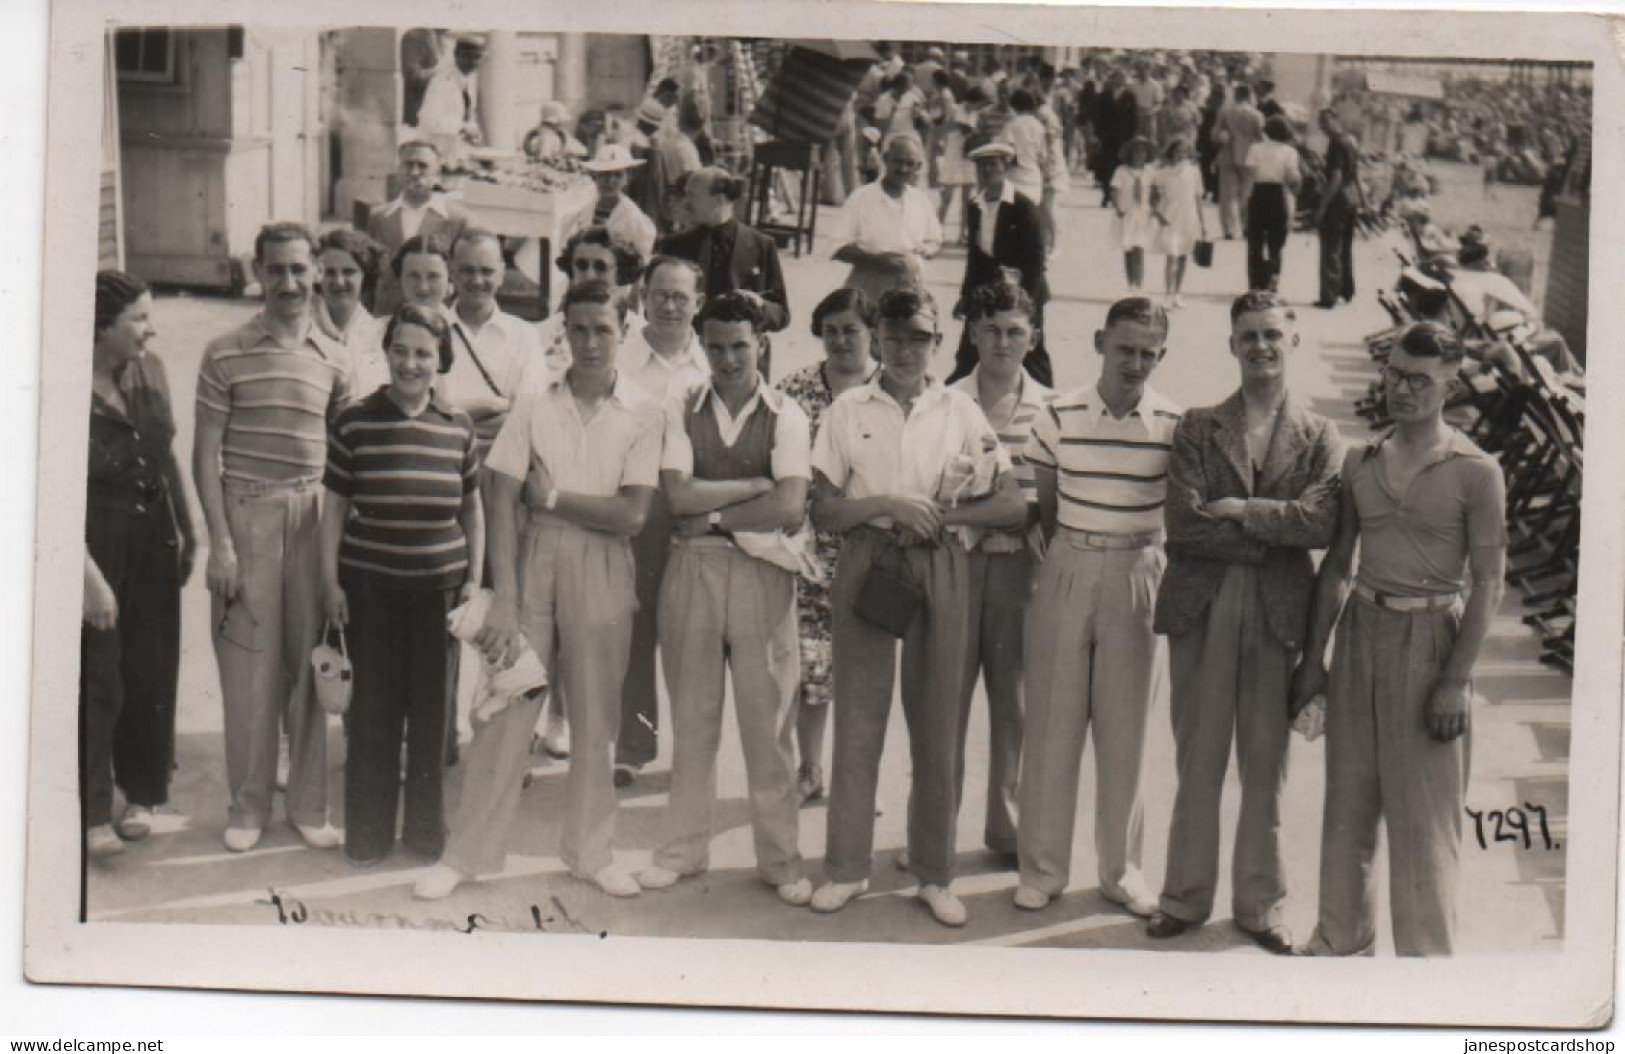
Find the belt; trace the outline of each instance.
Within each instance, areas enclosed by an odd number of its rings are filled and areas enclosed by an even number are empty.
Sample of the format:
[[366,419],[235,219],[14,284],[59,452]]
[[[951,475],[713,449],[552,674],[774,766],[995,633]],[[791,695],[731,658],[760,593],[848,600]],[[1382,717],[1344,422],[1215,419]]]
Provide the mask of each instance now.
[[222,477],[223,490],[241,495],[261,495],[277,493],[296,492],[319,488],[322,484],[322,476],[295,478],[284,480],[256,480],[227,475]]
[[1452,593],[1421,597],[1413,597],[1399,596],[1375,590],[1363,584],[1356,583],[1354,590],[1359,596],[1385,609],[1404,612],[1442,610],[1454,606],[1460,599],[1460,593]]
[[1103,550],[1127,550],[1138,549],[1160,544],[1163,540],[1163,533],[1159,530],[1129,534],[1121,534],[1086,531],[1063,527],[1060,529],[1075,548]]

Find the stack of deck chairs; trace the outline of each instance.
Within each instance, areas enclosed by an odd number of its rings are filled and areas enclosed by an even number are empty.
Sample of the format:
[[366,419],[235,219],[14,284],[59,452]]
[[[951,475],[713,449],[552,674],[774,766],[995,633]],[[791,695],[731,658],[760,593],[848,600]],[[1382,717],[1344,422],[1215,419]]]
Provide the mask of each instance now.
[[[1487,332],[1443,282],[1400,252],[1401,276],[1395,290],[1378,294],[1394,325],[1365,339],[1372,360],[1384,363],[1404,325],[1423,318],[1451,325],[1470,347],[1493,343],[1512,352],[1486,362],[1467,360],[1458,393],[1447,406],[1447,416],[1483,449],[1498,456],[1507,477],[1508,583],[1522,594],[1527,613],[1523,620],[1542,635],[1542,663],[1573,673],[1583,470],[1584,398],[1573,377],[1560,376],[1529,338]],[[1380,382],[1355,404],[1356,411],[1376,430],[1390,426]]]

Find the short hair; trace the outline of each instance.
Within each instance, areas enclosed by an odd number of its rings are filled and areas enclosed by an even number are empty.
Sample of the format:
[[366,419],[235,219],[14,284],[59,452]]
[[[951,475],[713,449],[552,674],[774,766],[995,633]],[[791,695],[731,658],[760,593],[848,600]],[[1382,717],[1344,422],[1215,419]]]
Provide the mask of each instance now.
[[409,149],[426,149],[435,155],[438,160],[441,156],[440,148],[433,141],[425,139],[411,139],[399,144],[397,148],[397,158]]
[[615,258],[617,286],[626,286],[634,284],[642,272],[642,257],[637,248],[612,234],[605,226],[591,226],[577,232],[567,240],[561,253],[556,261],[557,266],[567,275],[571,273],[571,260],[577,247],[584,244],[598,246],[609,250]]
[[98,335],[112,327],[129,307],[151,291],[145,282],[137,276],[121,270],[108,269],[97,272],[95,283],[94,318],[94,332]]
[[1262,95],[1272,93],[1275,87],[1274,82],[1268,79],[1262,79],[1256,82],[1256,88],[1259,94]]
[[654,90],[654,94],[666,94],[673,91],[680,91],[680,85],[674,78],[668,77],[664,77],[656,86]]
[[934,84],[939,87],[944,87],[951,84],[951,79],[947,71],[942,69],[933,70],[932,80]]
[[458,236],[451,246],[449,255],[454,258],[459,250],[464,246],[485,243],[492,243],[496,245],[500,254],[502,247],[502,238],[497,233],[486,228],[474,227],[467,227]]
[[1169,329],[1169,318],[1164,308],[1148,297],[1134,296],[1117,300],[1109,307],[1103,327],[1108,330],[1119,323],[1128,322],[1154,327],[1166,335]]
[[935,322],[938,316],[938,308],[930,292],[911,283],[900,287],[888,290],[881,295],[877,308],[877,322],[907,320],[918,314],[929,314]]
[[1296,314],[1283,297],[1271,290],[1250,290],[1235,298],[1231,305],[1229,314],[1232,324],[1243,315],[1274,310],[1281,310],[1287,319],[1296,321]]
[[1234,85],[1233,99],[1238,102],[1250,101],[1252,97],[1252,90],[1246,83]]
[[971,290],[966,302],[965,317],[968,323],[990,318],[1002,312],[1017,311],[1023,314],[1036,326],[1037,322],[1037,307],[1031,296],[1022,287],[1006,282],[1000,281],[983,284]]
[[268,223],[262,226],[255,239],[254,246],[254,261],[264,262],[266,247],[271,244],[304,241],[310,248],[312,256],[316,255],[317,241],[308,228],[302,223],[287,221]]
[[618,295],[616,290],[603,280],[595,279],[571,285],[566,289],[558,311],[561,317],[567,319],[569,309],[579,304],[607,305],[615,308],[619,319],[624,322],[627,311],[626,299]]
[[840,287],[828,294],[814,307],[811,318],[811,329],[814,336],[822,338],[823,321],[832,316],[851,310],[868,329],[874,329],[878,320],[876,306],[863,290],[851,287]]
[[738,290],[723,293],[705,302],[695,320],[696,331],[703,333],[704,324],[713,321],[724,323],[746,322],[750,324],[752,332],[758,336],[763,333],[766,322],[765,306],[761,297],[753,292]]
[[731,201],[736,201],[743,197],[745,190],[745,182],[740,178],[719,167],[709,166],[691,173],[689,178],[702,180],[707,192],[723,196]]
[[1271,116],[1265,121],[1264,130],[1266,136],[1272,141],[1282,143],[1291,143],[1295,138],[1295,133],[1288,119],[1279,113]]
[[439,373],[446,374],[454,362],[454,353],[451,324],[441,312],[411,304],[406,304],[396,310],[387,322],[382,338],[382,346],[386,352],[392,345],[394,336],[399,328],[408,325],[415,325],[425,329],[436,337],[439,360]]
[[670,254],[656,253],[643,269],[642,278],[646,283],[652,281],[655,274],[661,267],[672,266],[685,270],[693,276],[696,290],[703,295],[706,284],[705,272],[694,260]]
[[406,256],[416,254],[433,255],[439,257],[445,264],[449,278],[451,270],[449,247],[441,236],[432,235],[417,235],[406,240],[395,253],[391,261],[391,272],[397,280],[401,277]]
[[315,250],[318,256],[323,252],[331,250],[347,253],[354,259],[363,275],[363,290],[369,289],[379,276],[384,262],[384,248],[367,234],[348,228],[334,228],[321,236]]
[[1176,136],[1168,141],[1164,146],[1161,152],[1164,160],[1172,160],[1176,149],[1182,147],[1186,148],[1189,152],[1194,153],[1191,142],[1188,138]]
[[1420,321],[1408,325],[1399,335],[1397,347],[1406,354],[1418,358],[1435,358],[1445,365],[1459,364],[1464,358],[1465,350],[1461,341],[1451,329],[1439,323],[1430,321]]
[[1033,112],[1037,109],[1038,103],[1035,94],[1026,88],[1021,88],[1012,92],[1009,100],[1011,108],[1015,111],[1021,113]]

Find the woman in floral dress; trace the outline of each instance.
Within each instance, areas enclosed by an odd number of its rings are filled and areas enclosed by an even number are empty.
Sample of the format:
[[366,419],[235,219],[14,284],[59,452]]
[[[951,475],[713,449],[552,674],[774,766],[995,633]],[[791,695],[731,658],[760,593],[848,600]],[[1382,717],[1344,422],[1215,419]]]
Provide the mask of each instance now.
[[[875,308],[862,291],[843,287],[826,296],[814,309],[811,329],[824,345],[825,359],[785,377],[776,387],[798,403],[808,416],[814,439],[831,404],[840,393],[871,380],[878,368],[872,354]],[[822,761],[831,700],[831,628],[829,583],[833,578],[840,536],[818,533],[815,557],[826,575],[822,584],[802,579],[798,601],[802,671],[797,722],[799,765],[797,781],[803,802],[819,799],[824,793]]]

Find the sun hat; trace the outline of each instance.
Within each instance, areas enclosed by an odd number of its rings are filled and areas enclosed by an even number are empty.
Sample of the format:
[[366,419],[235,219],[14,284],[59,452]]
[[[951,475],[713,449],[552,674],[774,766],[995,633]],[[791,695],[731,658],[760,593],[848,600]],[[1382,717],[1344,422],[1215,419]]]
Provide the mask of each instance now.
[[1016,158],[1016,150],[1008,143],[1000,141],[993,141],[978,147],[966,154],[967,159],[974,161],[981,160],[985,158],[998,157],[1008,161]]
[[645,160],[633,158],[629,150],[625,145],[617,143],[605,143],[600,146],[592,159],[583,163],[581,167],[590,172],[606,172],[623,171],[645,165]]
[[641,125],[657,127],[663,124],[668,113],[667,108],[655,98],[649,97],[642,101],[635,112],[635,119]]

